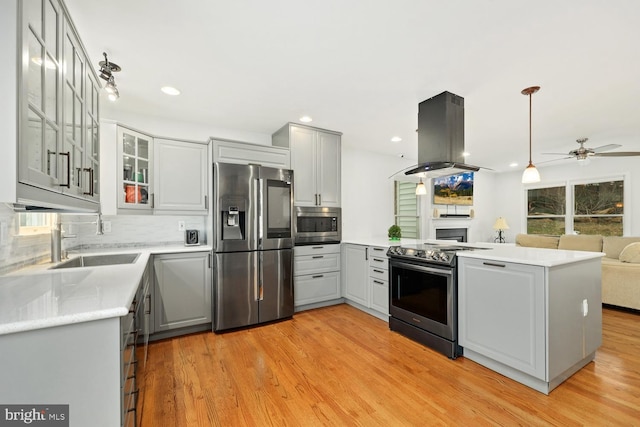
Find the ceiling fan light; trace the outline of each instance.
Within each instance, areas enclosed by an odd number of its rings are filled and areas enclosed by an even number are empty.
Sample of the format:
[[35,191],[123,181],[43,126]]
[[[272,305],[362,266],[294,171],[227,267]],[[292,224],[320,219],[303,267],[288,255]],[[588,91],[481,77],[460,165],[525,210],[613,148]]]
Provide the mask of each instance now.
[[578,157],[578,164],[581,166],[586,166],[590,164],[590,158],[587,156],[583,156],[585,157]]
[[523,173],[522,178],[522,183],[524,184],[535,183],[540,182],[541,178],[539,173],[536,167],[531,163],[526,167],[526,168]]

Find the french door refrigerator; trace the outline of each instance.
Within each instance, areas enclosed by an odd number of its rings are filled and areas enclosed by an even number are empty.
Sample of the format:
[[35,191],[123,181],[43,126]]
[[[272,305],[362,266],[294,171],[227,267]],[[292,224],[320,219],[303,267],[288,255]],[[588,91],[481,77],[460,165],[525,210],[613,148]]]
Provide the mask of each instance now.
[[293,171],[250,165],[213,163],[214,204],[213,235],[215,261],[213,330],[217,332],[291,317],[294,312],[293,281]]

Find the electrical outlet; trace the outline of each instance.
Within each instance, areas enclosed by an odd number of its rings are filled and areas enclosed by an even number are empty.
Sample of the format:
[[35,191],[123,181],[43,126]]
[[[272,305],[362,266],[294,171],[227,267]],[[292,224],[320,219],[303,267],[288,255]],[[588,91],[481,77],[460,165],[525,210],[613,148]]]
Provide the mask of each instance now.
[[185,231],[186,229],[185,221],[178,221],[178,231]]
[[103,221],[103,232],[106,233],[110,233],[112,230],[111,225],[111,221]]

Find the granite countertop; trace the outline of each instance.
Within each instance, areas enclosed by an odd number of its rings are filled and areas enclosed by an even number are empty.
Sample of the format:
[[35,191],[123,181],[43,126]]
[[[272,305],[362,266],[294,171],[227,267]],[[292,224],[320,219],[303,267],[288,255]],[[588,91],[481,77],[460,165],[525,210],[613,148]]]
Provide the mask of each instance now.
[[49,270],[51,263],[37,265],[25,268],[11,274],[0,277],[0,335],[122,316],[127,314],[143,275],[150,256],[156,254],[183,252],[195,252],[210,251],[212,246],[181,246],[177,245],[145,248],[125,248],[95,251],[86,251],[81,254],[70,255],[70,259],[80,255],[111,253],[140,253],[134,264],[126,264]]

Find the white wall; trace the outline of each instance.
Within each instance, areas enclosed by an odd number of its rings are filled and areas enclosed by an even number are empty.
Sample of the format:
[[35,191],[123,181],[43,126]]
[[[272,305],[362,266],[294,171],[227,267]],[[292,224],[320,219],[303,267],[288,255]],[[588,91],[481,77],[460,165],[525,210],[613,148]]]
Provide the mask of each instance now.
[[578,182],[600,180],[605,181],[625,177],[625,235],[636,236],[640,233],[640,195],[638,191],[640,187],[640,159],[636,157],[623,157],[621,158],[592,158],[589,165],[579,166],[578,162],[570,159],[557,162],[552,166],[539,168],[541,179],[540,183],[525,186],[520,182],[522,170],[499,175],[500,191],[504,196],[504,202],[500,203],[503,209],[501,215],[505,217],[510,226],[507,235],[513,237],[518,233],[526,233],[526,194],[525,189],[555,185],[564,185],[568,182]]
[[399,157],[383,155],[363,150],[359,150],[343,145],[342,150],[342,167],[341,171],[342,187],[342,218],[343,240],[374,237],[386,238],[388,229],[394,222],[394,180],[388,177],[410,165],[414,162]]

